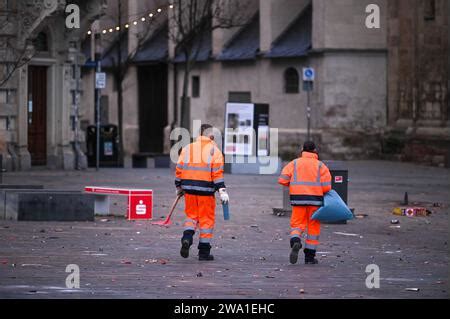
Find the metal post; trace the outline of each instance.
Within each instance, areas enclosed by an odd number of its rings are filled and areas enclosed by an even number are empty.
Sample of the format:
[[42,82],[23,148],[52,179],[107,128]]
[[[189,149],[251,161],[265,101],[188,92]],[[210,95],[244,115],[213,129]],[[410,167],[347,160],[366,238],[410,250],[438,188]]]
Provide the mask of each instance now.
[[[101,89],[96,88],[96,169],[98,172],[99,168],[100,147],[100,105],[101,93]],[[97,56],[96,67],[96,72],[99,73],[101,72],[101,61],[99,56]]]
[[4,155],[0,154],[0,184],[4,183],[3,182],[3,175],[2,177],[3,173],[3,156]]
[[312,82],[308,81],[307,84],[307,141],[311,141],[311,113],[310,96],[311,86]]
[[75,139],[74,143],[75,149],[75,170],[81,170],[80,160],[80,156],[79,135],[79,107],[80,95],[79,97],[80,91],[80,67],[78,61],[80,49],[78,40],[75,45],[76,45],[75,71],[76,88],[75,91],[75,99],[74,130]]

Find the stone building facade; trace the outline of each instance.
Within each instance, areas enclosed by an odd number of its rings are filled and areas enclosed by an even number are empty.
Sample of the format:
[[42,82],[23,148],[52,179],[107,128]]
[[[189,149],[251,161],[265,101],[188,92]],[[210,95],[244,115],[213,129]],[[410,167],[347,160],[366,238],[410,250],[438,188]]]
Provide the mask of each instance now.
[[448,20],[450,15],[448,1],[444,0],[391,0],[388,6],[389,25],[388,30],[388,86],[389,90],[388,101],[388,125],[384,141],[384,151],[398,158],[423,162],[431,162],[435,164],[445,163],[449,167],[450,131],[448,90],[449,68],[449,58],[448,43],[449,39]]
[[[199,59],[191,73],[189,92],[190,119],[209,122],[223,131],[225,104],[230,101],[270,104],[270,126],[279,129],[279,152],[282,157],[290,158],[298,154],[299,146],[306,138],[306,113],[307,95],[302,86],[302,67],[313,66],[317,73],[311,97],[313,137],[320,144],[323,157],[338,159],[390,158],[445,164],[449,162],[448,81],[448,0],[248,0],[250,21],[245,27],[216,30],[209,35]],[[84,23],[79,33],[47,27],[63,20],[62,4],[49,12],[41,8],[42,22],[37,23],[32,33],[36,39],[42,30],[48,30],[51,51],[44,57],[36,56],[11,79],[7,91],[18,93],[13,98],[0,97],[0,134],[6,142],[4,153],[11,168],[28,169],[32,163],[27,128],[28,65],[43,65],[47,68],[48,92],[47,166],[71,169],[75,164],[74,142],[76,129],[71,121],[73,117],[74,65],[69,56],[76,54],[73,43],[81,43],[85,60],[92,59],[94,47],[100,47],[102,64],[107,75],[107,87],[101,93],[102,123],[118,124],[118,89],[114,74],[114,66],[117,61],[117,16],[118,0],[98,0],[93,7],[84,7]],[[126,22],[130,27],[121,35],[120,50],[126,58],[127,71],[121,84],[123,96],[123,126],[124,166],[132,166],[132,157],[140,154],[167,154],[171,146],[168,134],[172,128],[180,125],[180,110],[183,79],[182,63],[167,35],[170,27],[169,10],[155,11],[169,6],[167,0],[129,0],[121,3],[122,28]],[[80,83],[79,128],[78,138],[86,153],[86,128],[94,123],[94,69],[85,64]],[[368,4],[376,4],[380,9],[380,29],[368,29],[366,24]],[[89,29],[100,31],[100,42],[93,42],[94,38],[85,33]],[[90,24],[102,9],[105,13],[95,25]],[[23,1],[31,6],[36,1]],[[155,14],[149,19],[148,12]]]
[[80,93],[76,86],[77,66],[84,64],[84,56],[80,54],[79,45],[81,37],[84,37],[91,24],[100,14],[104,4],[102,0],[87,1],[70,1],[80,7],[80,29],[66,29],[66,11],[67,1],[55,0],[31,1],[32,0],[16,1],[0,0],[0,123],[0,144],[4,167],[9,170],[26,170],[33,166],[44,166],[51,168],[74,169],[75,165],[85,167],[85,155],[74,147],[78,125],[77,106]]
[[[225,105],[236,92],[245,94],[255,103],[266,103],[270,105],[270,126],[279,129],[279,151],[282,157],[290,158],[298,154],[299,146],[306,139],[307,117],[306,111],[307,95],[302,88],[302,67],[313,66],[317,74],[311,98],[313,136],[321,146],[323,156],[331,158],[367,158],[379,154],[381,149],[380,137],[386,125],[387,73],[387,1],[294,0],[256,1],[253,7],[259,17],[258,24],[259,30],[255,54],[248,58],[241,58],[248,48],[244,45],[239,49],[239,32],[230,35],[228,30],[219,31],[212,35],[212,59],[198,64],[192,75],[200,78],[201,92],[199,97],[191,99],[191,117],[210,122],[223,130]],[[381,9],[381,29],[368,29],[365,24],[366,6],[375,2]],[[286,73],[294,69],[301,79],[295,92],[286,92]],[[242,55],[225,59],[220,57],[234,46],[235,51],[243,50]],[[305,49],[302,53],[299,43],[306,41]],[[179,74],[176,82],[180,85],[184,74]],[[174,99],[169,101],[172,109]],[[173,81],[171,72],[169,81]]]

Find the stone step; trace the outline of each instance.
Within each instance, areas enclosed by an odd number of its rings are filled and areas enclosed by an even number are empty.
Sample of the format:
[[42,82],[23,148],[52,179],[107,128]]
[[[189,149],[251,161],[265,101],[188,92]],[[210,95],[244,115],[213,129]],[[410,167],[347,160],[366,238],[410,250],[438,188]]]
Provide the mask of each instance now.
[[45,186],[41,185],[37,185],[11,184],[0,184],[0,190],[43,190]]
[[4,212],[0,211],[3,216],[0,215],[0,219],[23,221],[94,221],[94,207],[95,199],[93,195],[87,194],[77,191],[32,190],[6,190],[0,191],[0,202],[2,198],[1,193],[3,193]]

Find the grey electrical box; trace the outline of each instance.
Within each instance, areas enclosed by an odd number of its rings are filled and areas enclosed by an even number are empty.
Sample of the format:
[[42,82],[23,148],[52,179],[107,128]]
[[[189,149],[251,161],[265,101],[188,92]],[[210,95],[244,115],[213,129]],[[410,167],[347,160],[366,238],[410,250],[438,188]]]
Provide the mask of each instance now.
[[348,206],[348,170],[344,163],[340,161],[324,161],[325,164],[329,169],[332,176],[332,188],[337,192]]

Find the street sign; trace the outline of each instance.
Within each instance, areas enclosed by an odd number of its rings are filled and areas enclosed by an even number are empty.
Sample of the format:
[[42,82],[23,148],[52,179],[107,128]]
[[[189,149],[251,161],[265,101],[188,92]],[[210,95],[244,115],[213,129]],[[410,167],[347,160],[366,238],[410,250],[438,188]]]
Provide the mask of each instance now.
[[307,68],[303,68],[303,81],[310,82],[314,82],[315,78],[315,72],[314,68],[309,67]]
[[89,59],[89,60],[85,62],[83,66],[86,67],[95,68],[97,65],[96,61],[93,61]]
[[96,76],[95,87],[97,89],[105,89],[106,87],[106,73],[102,72],[96,72]]

